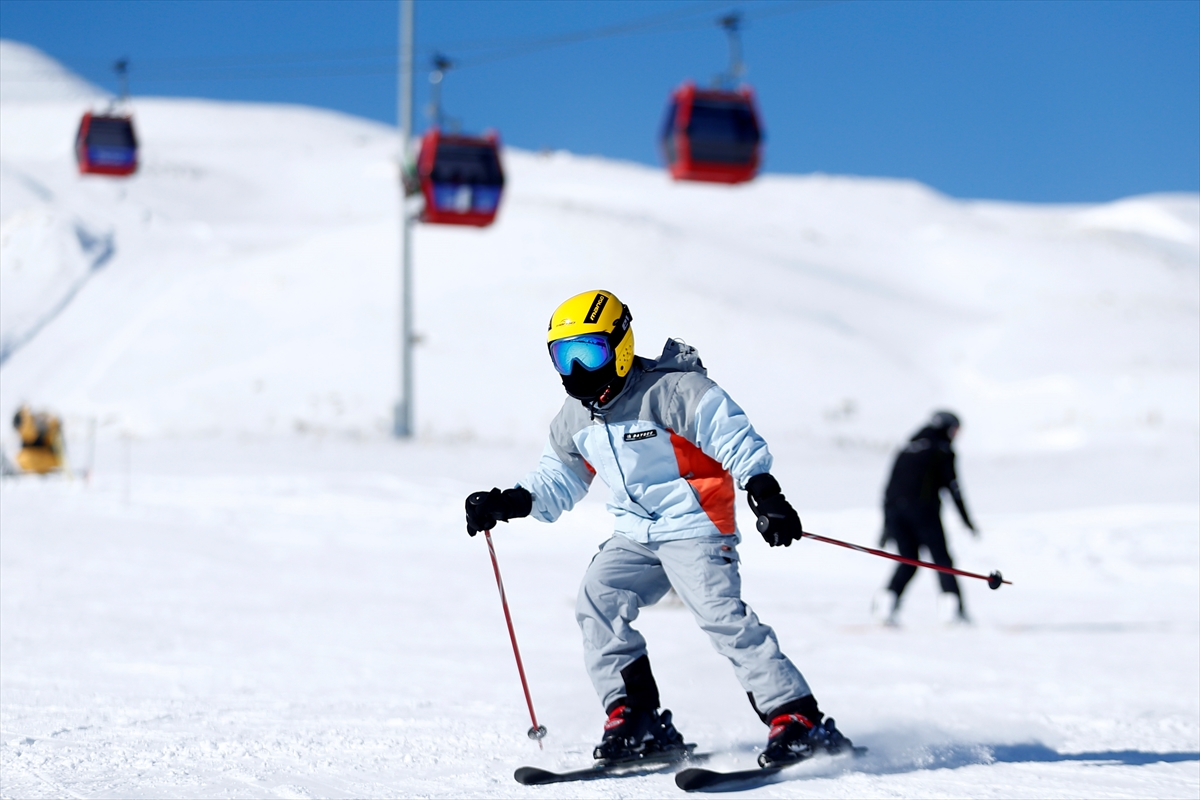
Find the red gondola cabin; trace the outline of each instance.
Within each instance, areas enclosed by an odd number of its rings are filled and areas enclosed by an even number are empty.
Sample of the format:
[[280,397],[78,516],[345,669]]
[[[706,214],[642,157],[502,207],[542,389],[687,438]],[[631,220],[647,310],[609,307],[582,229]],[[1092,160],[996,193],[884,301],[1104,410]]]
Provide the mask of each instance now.
[[126,176],[136,172],[138,165],[138,147],[131,115],[97,114],[86,112],[81,121],[75,143],[76,158],[80,173],[101,174],[115,176]]
[[503,191],[504,176],[498,153],[500,141],[494,131],[481,137],[444,133],[435,126],[424,135],[417,161],[417,177],[426,204],[420,220],[425,223],[464,225],[483,227],[494,223]]
[[734,184],[751,180],[757,173],[761,162],[762,134],[752,90],[745,86],[735,90],[703,90],[688,81],[672,93],[660,141],[665,159],[673,179]]

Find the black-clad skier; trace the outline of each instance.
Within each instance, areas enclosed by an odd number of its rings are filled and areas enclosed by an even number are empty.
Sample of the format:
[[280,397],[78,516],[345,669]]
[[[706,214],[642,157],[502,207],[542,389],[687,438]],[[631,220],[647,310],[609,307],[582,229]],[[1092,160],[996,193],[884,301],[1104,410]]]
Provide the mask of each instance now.
[[[957,479],[952,442],[960,427],[958,416],[948,411],[937,411],[896,456],[884,497],[884,528],[881,547],[889,540],[895,541],[900,555],[915,560],[924,548],[936,565],[953,567],[940,517],[942,489],[948,491],[966,527],[979,536],[967,511]],[[902,594],[918,568],[905,564],[899,564],[886,590],[875,600],[875,610],[889,626],[896,624]],[[939,573],[942,595],[939,605],[947,622],[969,623],[956,577],[951,574]]]

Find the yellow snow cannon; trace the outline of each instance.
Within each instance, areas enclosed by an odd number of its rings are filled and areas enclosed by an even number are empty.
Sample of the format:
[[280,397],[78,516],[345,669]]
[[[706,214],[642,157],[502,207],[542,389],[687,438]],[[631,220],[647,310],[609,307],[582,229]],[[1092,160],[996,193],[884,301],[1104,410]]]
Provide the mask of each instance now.
[[48,412],[34,412],[27,406],[22,406],[13,417],[13,427],[17,432],[22,446],[16,456],[17,466],[24,472],[36,474],[45,474],[61,470],[64,465],[64,444],[61,419],[57,416]]

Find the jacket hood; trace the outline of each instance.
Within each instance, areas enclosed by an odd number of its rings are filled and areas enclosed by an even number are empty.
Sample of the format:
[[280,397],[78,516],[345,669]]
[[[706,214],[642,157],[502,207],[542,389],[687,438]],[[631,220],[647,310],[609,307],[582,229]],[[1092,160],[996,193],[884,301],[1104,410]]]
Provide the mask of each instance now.
[[915,441],[924,439],[949,442],[950,438],[946,429],[942,428],[935,428],[927,425],[911,437],[909,441]]
[[662,353],[656,360],[638,358],[639,366],[646,372],[696,372],[706,376],[707,372],[703,365],[697,350],[680,339],[668,338],[665,344]]
[[652,360],[637,356],[634,360],[634,367],[627,376],[621,389],[601,407],[583,400],[578,401],[594,416],[602,415],[637,382],[639,374],[649,372],[697,372],[707,377],[707,372],[701,361],[697,349],[678,339],[669,338],[664,345],[663,350],[658,359]]

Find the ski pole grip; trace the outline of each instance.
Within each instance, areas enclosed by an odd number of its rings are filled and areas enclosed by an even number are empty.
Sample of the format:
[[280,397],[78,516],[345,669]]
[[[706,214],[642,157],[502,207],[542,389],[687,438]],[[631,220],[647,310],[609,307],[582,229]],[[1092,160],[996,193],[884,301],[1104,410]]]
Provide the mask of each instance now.
[[782,514],[762,514],[757,517],[756,524],[756,528],[760,534],[765,534],[771,528],[771,519],[776,519],[783,520],[787,518]]

